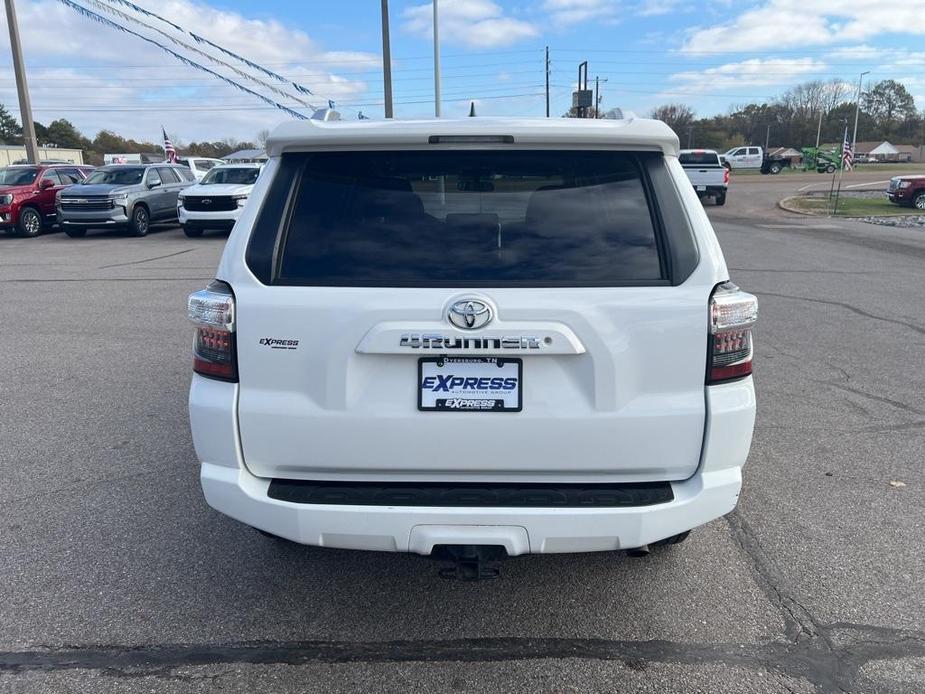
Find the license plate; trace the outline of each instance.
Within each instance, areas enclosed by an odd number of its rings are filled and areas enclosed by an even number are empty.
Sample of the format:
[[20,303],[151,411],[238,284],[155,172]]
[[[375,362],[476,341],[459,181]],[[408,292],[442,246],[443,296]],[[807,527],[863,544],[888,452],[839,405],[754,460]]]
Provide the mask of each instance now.
[[475,357],[429,357],[418,359],[418,409],[422,411],[456,411],[517,412],[522,411],[522,360],[517,358]]
[[700,185],[696,186],[695,187],[696,191],[704,191],[706,190],[706,186]]

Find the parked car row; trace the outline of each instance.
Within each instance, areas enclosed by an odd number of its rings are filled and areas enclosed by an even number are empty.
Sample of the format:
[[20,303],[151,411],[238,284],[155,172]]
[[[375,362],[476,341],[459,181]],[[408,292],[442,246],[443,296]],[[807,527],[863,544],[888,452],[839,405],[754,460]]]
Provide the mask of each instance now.
[[230,230],[239,216],[260,172],[260,164],[213,164],[221,161],[191,158],[180,164],[117,164],[98,167],[53,164],[12,166],[0,169],[0,231],[32,237],[57,224],[70,238],[83,237],[91,229],[124,229],[135,236],[146,236],[152,223],[169,222],[180,223],[188,237],[199,237],[207,228]]

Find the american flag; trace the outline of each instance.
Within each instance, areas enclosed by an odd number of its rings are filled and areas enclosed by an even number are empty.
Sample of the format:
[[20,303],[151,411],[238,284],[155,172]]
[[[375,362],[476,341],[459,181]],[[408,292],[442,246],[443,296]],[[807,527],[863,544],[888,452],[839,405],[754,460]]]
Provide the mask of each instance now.
[[853,148],[851,143],[848,138],[848,130],[846,125],[843,148],[842,160],[843,170],[852,170],[853,166]]
[[168,163],[176,163],[177,157],[177,153],[165,130],[162,125],[163,138],[164,140],[164,147]]

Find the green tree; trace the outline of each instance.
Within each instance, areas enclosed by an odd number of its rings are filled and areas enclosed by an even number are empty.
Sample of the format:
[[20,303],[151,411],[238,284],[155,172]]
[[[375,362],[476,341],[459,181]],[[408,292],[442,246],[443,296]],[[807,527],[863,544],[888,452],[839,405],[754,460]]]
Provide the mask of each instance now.
[[863,110],[871,115],[881,131],[880,137],[888,137],[903,121],[917,117],[914,99],[903,84],[892,80],[884,80],[877,83],[867,92],[862,103]]
[[43,144],[47,142],[58,146],[64,148],[82,149],[85,143],[85,139],[70,121],[63,119],[59,119],[49,123],[45,136],[42,140]]
[[127,151],[127,143],[125,139],[108,130],[100,130],[92,142],[93,150],[100,153],[121,153]]
[[5,144],[18,144],[22,142],[22,129],[15,117],[0,103],[0,143]]

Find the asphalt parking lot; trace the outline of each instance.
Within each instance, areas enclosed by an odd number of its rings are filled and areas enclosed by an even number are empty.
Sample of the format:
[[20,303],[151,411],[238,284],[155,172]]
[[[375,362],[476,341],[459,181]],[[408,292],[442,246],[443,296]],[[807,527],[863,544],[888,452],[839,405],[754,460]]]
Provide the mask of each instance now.
[[506,562],[501,580],[474,584],[444,581],[427,558],[306,548],[275,542],[208,509],[201,497],[186,415],[191,331],[185,321],[185,296],[211,279],[224,238],[186,239],[178,228],[163,228],[139,239],[103,233],[72,240],[57,232],[33,240],[0,236],[0,645],[0,692],[508,691],[715,692],[922,692],[925,688],[925,368],[925,232],[790,216],[767,204],[776,193],[760,183],[733,185],[726,208],[710,208],[734,280],[762,301],[756,364],[760,416],[738,511],[695,532],[685,544],[633,560],[620,553],[523,557]]

